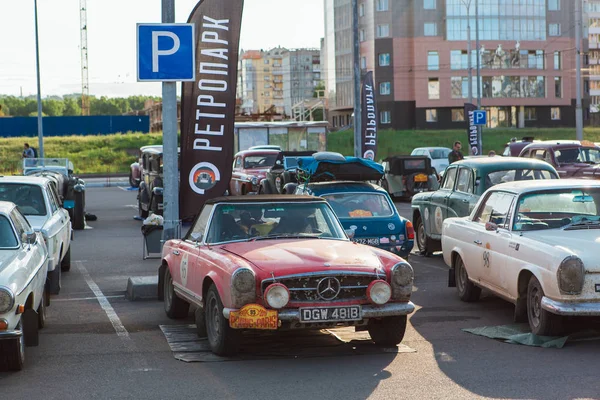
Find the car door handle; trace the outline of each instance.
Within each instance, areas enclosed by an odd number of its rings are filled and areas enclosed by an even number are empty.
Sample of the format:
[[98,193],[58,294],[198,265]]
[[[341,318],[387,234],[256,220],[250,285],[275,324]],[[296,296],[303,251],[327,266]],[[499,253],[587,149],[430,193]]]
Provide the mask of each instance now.
[[176,250],[175,250],[171,253],[174,255],[179,256],[180,254],[180,252]]
[[482,242],[479,240],[475,240],[474,243],[478,245],[482,245]]

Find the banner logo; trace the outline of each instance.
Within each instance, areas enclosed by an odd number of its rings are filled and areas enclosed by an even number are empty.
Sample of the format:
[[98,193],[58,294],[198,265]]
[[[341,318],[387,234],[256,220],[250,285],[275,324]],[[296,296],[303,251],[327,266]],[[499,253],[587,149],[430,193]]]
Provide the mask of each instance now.
[[363,158],[374,161],[375,159],[377,148],[377,107],[374,89],[373,71],[369,71],[364,77],[363,80],[361,98],[361,153],[363,154]]
[[214,165],[207,162],[197,163],[192,169],[189,176],[189,184],[193,191],[201,195],[216,186],[216,184],[221,180],[219,169]]

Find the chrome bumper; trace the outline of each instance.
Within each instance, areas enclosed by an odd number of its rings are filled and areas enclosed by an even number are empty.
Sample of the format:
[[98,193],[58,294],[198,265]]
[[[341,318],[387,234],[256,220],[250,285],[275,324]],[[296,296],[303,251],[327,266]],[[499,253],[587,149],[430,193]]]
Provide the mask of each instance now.
[[20,338],[22,335],[22,331],[20,330],[12,330],[8,331],[0,331],[0,340],[4,340]]
[[[388,303],[382,306],[368,305],[361,305],[363,319],[388,317],[392,316],[405,315],[411,314],[416,309],[413,303],[409,301],[408,303]],[[282,321],[287,321],[296,322],[300,321],[300,313],[299,309],[284,309],[278,312],[278,318]],[[229,315],[231,311],[238,311],[237,309],[223,308],[223,314],[226,319],[229,319]]]
[[584,302],[580,303],[570,302],[564,302],[552,300],[547,297],[543,297],[541,301],[541,307],[545,310],[554,314],[565,316],[600,316],[600,302]]

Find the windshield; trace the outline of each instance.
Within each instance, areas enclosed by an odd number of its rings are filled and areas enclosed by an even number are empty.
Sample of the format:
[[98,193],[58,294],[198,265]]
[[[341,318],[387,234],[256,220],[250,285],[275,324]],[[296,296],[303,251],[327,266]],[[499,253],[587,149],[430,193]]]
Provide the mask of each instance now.
[[444,159],[447,160],[448,156],[451,151],[450,149],[430,149],[429,152],[432,159],[436,160],[440,159]]
[[8,218],[4,215],[0,215],[0,249],[15,248],[18,244],[16,236],[12,226]]
[[41,186],[16,183],[0,183],[0,201],[7,201],[15,203],[23,215],[30,216],[45,216],[47,212]]
[[600,149],[591,147],[577,147],[573,148],[563,148],[555,150],[555,155],[556,159],[559,164],[580,163],[586,163],[595,164],[600,163]]
[[284,160],[285,166],[287,169],[292,168],[296,168],[298,165],[298,161],[296,157],[285,157]]
[[244,162],[244,169],[261,168],[270,168],[274,165],[277,158],[277,154],[266,154],[264,155],[250,155],[245,157]]
[[549,191],[528,194],[521,197],[517,205],[516,216],[513,229],[519,231],[563,228],[568,229],[575,229],[595,227],[600,228],[600,189],[563,189],[559,190]]
[[505,170],[492,172],[488,173],[485,183],[485,189],[488,189],[493,186],[502,183],[525,180],[559,179],[553,172],[548,170],[536,169],[512,169],[510,170]]
[[322,195],[322,197],[326,199],[340,219],[351,218],[356,219],[378,217],[391,217],[394,213],[392,206],[385,195],[377,193],[350,193],[341,193]]
[[290,237],[299,238],[313,238],[346,239],[345,234],[330,207],[326,203],[308,202],[301,203],[295,202],[281,202],[279,203],[245,203],[220,204],[215,207],[206,242],[211,243],[219,243],[235,241],[254,240],[271,238],[273,239]]

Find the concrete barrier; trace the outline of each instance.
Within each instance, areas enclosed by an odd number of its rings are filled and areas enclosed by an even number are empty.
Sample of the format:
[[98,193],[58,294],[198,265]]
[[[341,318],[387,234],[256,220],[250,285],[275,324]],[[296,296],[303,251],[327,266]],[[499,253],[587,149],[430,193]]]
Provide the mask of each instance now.
[[127,285],[126,298],[131,301],[146,300],[158,299],[158,276],[142,276],[140,277],[129,277]]

